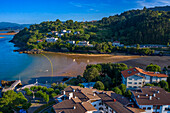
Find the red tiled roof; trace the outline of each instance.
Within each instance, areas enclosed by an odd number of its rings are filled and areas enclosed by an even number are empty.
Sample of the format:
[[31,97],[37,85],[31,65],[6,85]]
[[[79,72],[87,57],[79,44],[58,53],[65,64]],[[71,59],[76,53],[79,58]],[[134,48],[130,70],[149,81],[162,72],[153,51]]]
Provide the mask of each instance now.
[[[163,88],[152,86],[153,87],[147,86],[146,86],[142,88],[139,89],[141,90],[131,91],[134,96],[136,100],[139,105],[170,105],[170,93],[165,91]],[[149,101],[149,96],[152,96],[152,99],[150,100]],[[159,93],[157,92],[158,90],[159,92]],[[155,93],[155,98],[154,96]],[[139,99],[138,97],[139,94]],[[146,95],[147,93],[147,97]]]
[[119,41],[115,41],[112,43],[121,43]]
[[136,67],[122,71],[121,72],[122,75],[126,78],[130,76],[135,75],[139,73],[140,73],[151,76],[162,77],[169,77],[167,75],[153,72],[149,72],[145,71],[144,70],[137,67]]

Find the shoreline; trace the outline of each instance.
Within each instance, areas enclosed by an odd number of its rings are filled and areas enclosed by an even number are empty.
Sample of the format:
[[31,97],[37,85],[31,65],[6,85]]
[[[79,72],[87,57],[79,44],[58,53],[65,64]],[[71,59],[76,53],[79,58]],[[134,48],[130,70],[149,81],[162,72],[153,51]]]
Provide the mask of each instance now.
[[14,35],[18,33],[16,33],[0,33],[0,35]]
[[6,38],[4,37],[0,37],[0,39],[2,38]]

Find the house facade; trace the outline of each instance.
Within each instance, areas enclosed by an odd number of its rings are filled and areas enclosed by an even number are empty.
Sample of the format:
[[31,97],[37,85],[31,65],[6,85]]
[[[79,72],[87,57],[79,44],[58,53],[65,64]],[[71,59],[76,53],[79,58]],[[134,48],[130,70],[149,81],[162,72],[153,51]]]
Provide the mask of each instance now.
[[59,38],[50,37],[52,38],[46,38],[46,41],[52,43],[56,42],[58,39]]
[[127,88],[139,88],[143,86],[148,83],[152,83],[156,82],[157,83],[161,81],[161,80],[165,80],[166,81],[168,76],[164,74],[162,74],[158,72],[152,72],[144,71],[144,70],[137,67],[135,67],[130,69],[129,69],[121,72],[122,79],[122,83],[126,85]]
[[152,86],[154,87],[146,86],[144,87],[139,89],[135,91],[131,91],[132,93],[132,98],[138,107],[146,111],[146,113],[170,113],[170,93],[166,92],[163,88]]
[[[53,108],[56,113],[63,112],[72,112],[76,113],[78,110],[79,112],[80,113],[132,113],[132,111],[122,104],[115,99],[111,97],[111,94],[115,92],[111,91],[100,91],[96,89],[84,88],[82,88],[78,86],[69,86],[63,90],[62,95],[58,95],[60,96],[56,97],[56,101],[59,103],[55,105],[54,104]],[[76,106],[76,107],[75,111],[73,108],[75,108],[72,106]],[[82,105],[85,109],[83,109],[81,108]],[[64,98],[63,101],[60,99]],[[79,103],[81,106],[78,106]],[[73,103],[70,101],[74,101]],[[68,107],[71,106],[73,107]],[[75,105],[76,104],[78,105]],[[77,108],[77,111],[76,110]]]

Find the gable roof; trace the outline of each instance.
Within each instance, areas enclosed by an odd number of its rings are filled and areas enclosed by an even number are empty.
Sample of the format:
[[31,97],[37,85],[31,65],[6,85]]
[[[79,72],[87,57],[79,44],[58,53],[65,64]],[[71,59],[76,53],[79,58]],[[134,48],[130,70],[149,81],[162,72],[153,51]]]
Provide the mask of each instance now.
[[169,77],[165,74],[163,74],[152,72],[148,72],[143,70],[143,69],[136,67],[133,68],[122,71],[121,70],[121,74],[125,77],[123,78],[126,78],[133,75],[138,75],[138,73],[140,73],[150,76],[163,77]]
[[[141,90],[131,91],[135,98],[135,99],[139,105],[170,105],[170,93],[165,91],[163,88],[152,86],[153,87],[147,86],[146,86],[142,88],[139,89]],[[149,101],[149,96],[152,96],[152,99],[150,100]],[[157,92],[158,90],[159,92],[159,93]],[[155,93],[155,98],[154,96]],[[138,97],[139,94],[139,99]]]
[[120,103],[118,101],[114,101],[111,97],[104,93],[99,93],[101,94],[97,94],[102,100],[103,102],[111,108],[117,112],[115,113],[132,113],[132,111],[131,111],[124,106]]
[[84,102],[74,101],[77,100],[77,99],[78,98],[74,99],[73,98],[69,100],[65,100],[57,104],[53,105],[53,107],[56,113],[62,113],[60,112],[67,113],[84,113],[88,111],[96,111],[98,110],[94,107],[88,102]]

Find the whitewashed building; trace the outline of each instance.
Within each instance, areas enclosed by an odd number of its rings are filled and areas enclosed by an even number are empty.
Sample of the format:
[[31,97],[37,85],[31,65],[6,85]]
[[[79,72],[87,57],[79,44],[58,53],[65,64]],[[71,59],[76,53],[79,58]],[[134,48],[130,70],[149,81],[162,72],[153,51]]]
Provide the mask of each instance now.
[[74,35],[80,34],[80,32],[78,31],[73,33],[75,34]]
[[[64,100],[60,102],[57,100],[58,104],[54,105],[53,108],[56,113],[62,112],[77,113],[134,113],[126,106],[125,106],[119,102],[115,99],[111,97],[111,94],[115,93],[112,91],[101,91],[96,89],[84,88],[83,88],[79,86],[70,86],[66,88],[65,88],[62,93],[63,97],[65,97],[65,99]],[[76,109],[74,111],[73,107],[74,105]],[[86,109],[81,109],[82,107],[82,106]],[[59,95],[60,97],[62,96],[60,95]],[[78,105],[81,104],[81,106]]]
[[60,37],[61,37],[65,34],[61,33],[57,35],[59,36]]
[[46,38],[46,41],[52,43],[56,42],[58,39],[59,38],[50,37],[52,38]]
[[131,91],[132,93],[132,98],[139,108],[140,108],[146,111],[146,113],[170,113],[170,93],[166,92],[163,88],[152,86],[153,87],[147,86],[144,87],[137,90]]
[[112,43],[112,47],[113,46],[123,47],[124,45],[125,44],[121,44],[119,41],[115,41]]
[[75,41],[67,41],[67,43],[74,44],[75,44]]
[[127,88],[139,88],[146,84],[147,83],[151,83],[155,82],[157,83],[161,81],[161,80],[165,80],[166,81],[168,76],[166,74],[162,74],[158,72],[152,72],[144,71],[144,70],[137,67],[132,68],[127,70],[122,71],[121,73],[122,79],[122,83],[126,85]]

